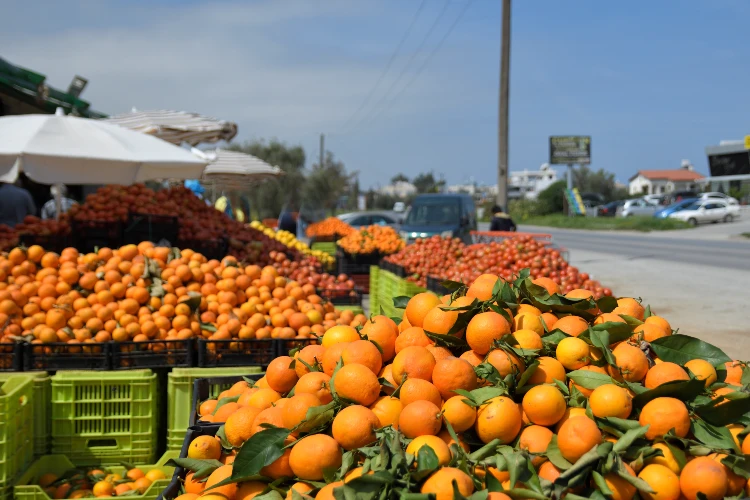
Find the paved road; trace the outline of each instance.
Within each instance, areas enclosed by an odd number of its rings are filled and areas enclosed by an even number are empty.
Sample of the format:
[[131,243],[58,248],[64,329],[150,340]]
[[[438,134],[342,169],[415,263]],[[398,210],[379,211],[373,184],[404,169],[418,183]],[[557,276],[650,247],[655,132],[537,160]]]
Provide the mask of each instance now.
[[[728,231],[724,239],[718,239],[716,233],[716,224],[682,231],[641,233],[629,232],[571,230],[525,226],[519,226],[519,231],[530,232],[541,232],[551,234],[556,244],[569,250],[573,255],[575,251],[586,251],[617,256],[625,260],[649,259],[711,267],[750,271],[750,239],[746,240],[730,239],[730,234],[737,234],[739,223],[719,225],[723,231]],[[486,230],[489,224],[480,224],[480,230]]]

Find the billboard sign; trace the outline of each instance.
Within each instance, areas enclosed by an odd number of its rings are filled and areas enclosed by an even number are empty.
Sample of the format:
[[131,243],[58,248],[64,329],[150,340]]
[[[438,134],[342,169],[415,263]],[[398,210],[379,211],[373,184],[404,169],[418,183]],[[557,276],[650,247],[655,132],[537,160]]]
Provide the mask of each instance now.
[[591,161],[591,136],[550,136],[550,164],[589,164]]

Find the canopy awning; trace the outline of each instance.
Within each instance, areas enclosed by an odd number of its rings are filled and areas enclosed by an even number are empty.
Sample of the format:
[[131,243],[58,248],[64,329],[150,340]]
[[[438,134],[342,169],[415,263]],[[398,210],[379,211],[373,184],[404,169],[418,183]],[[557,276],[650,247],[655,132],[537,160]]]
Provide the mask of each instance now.
[[153,135],[161,139],[174,144],[180,144],[184,142],[193,146],[202,143],[214,143],[222,140],[229,141],[237,135],[237,127],[236,123],[208,117],[195,113],[167,110],[154,110],[152,111],[135,111],[106,118],[104,121],[139,132]]
[[201,151],[193,149],[194,153],[210,162],[204,171],[202,179],[205,184],[220,186],[225,188],[238,187],[243,187],[252,182],[283,175],[283,170],[278,167],[273,166],[254,156],[244,153],[221,149],[210,151]]

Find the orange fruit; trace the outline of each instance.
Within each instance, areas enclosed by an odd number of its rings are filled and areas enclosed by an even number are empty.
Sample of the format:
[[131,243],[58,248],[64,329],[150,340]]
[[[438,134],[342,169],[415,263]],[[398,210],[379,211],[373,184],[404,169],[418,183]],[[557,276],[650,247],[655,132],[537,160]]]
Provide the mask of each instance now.
[[352,342],[360,339],[360,335],[353,327],[346,325],[337,325],[327,330],[323,336],[322,345],[327,348],[328,348],[335,344],[345,342]]
[[[531,425],[523,429],[520,435],[518,445],[518,449],[526,450],[533,454],[542,454],[546,452],[553,435],[552,431],[545,427],[538,425]],[[547,459],[541,456],[537,456],[532,459],[533,465],[538,466]]]
[[622,342],[615,347],[612,351],[616,361],[617,367],[609,367],[610,374],[614,377],[624,379],[630,382],[639,382],[644,379],[649,369],[648,361],[646,356],[640,348],[626,342]]
[[556,424],[563,416],[566,410],[566,403],[564,397],[556,387],[549,385],[539,385],[531,388],[524,396],[522,402],[523,411],[529,420],[536,425],[549,426]]
[[391,360],[395,355],[395,347],[397,338],[399,333],[398,328],[394,321],[386,316],[378,315],[373,317],[365,323],[361,331],[362,336],[373,342],[377,343],[382,351],[382,359],[386,362]]
[[559,380],[565,382],[567,376],[566,375],[565,369],[561,363],[554,358],[545,356],[538,357],[539,364],[534,371],[528,381],[529,385],[549,384],[554,383],[554,380]]
[[[590,371],[606,375],[608,375],[606,370],[601,367],[593,365],[588,365],[581,368],[579,370]],[[585,397],[590,397],[594,389],[589,389],[574,383],[571,379],[570,384],[582,393]]]
[[323,357],[326,349],[322,345],[312,344],[305,347],[295,354],[294,359],[296,360],[295,365],[295,371],[298,377],[301,377],[311,371],[306,365],[306,364],[314,368],[316,364],[322,366]]
[[334,438],[324,434],[314,434],[305,437],[296,442],[292,448],[289,460],[290,466],[295,476],[303,480],[311,480],[318,481],[324,479],[324,470],[329,469],[337,469],[341,466],[342,458],[342,453],[338,443]]
[[399,352],[394,359],[392,365],[392,375],[396,384],[401,384],[405,376],[411,379],[418,378],[430,381],[436,364],[434,357],[426,348],[419,346],[409,346]]
[[441,304],[440,298],[433,294],[428,292],[415,294],[409,301],[405,309],[405,314],[411,326],[423,327],[423,323],[426,316],[432,309]]
[[291,390],[297,382],[298,378],[295,368],[290,366],[292,366],[293,358],[286,356],[279,356],[269,363],[265,376],[270,388],[280,393],[285,393]]
[[525,364],[518,356],[511,352],[506,351],[502,349],[494,349],[488,353],[486,361],[496,369],[502,378],[503,378],[512,373],[519,375],[525,370]]
[[442,426],[440,408],[430,401],[418,400],[407,405],[401,410],[398,423],[399,429],[406,437],[411,438],[424,435],[436,435]]
[[454,496],[454,484],[455,484],[459,494],[464,497],[470,496],[474,491],[474,484],[470,476],[459,469],[448,467],[444,467],[431,474],[423,484],[420,491],[424,494],[434,493],[436,500],[453,500]]
[[225,435],[230,444],[235,447],[239,447],[253,435],[253,423],[255,419],[263,409],[249,406],[240,408],[233,413],[228,417],[224,426]]
[[356,363],[343,366],[335,375],[331,382],[334,387],[337,394],[341,397],[365,406],[368,406],[375,402],[379,395],[381,387],[377,375],[371,371],[368,367]]
[[574,337],[567,337],[560,341],[556,349],[556,357],[565,368],[569,370],[578,370],[591,363],[589,344],[581,339]]
[[237,483],[230,483],[222,486],[214,487],[217,484],[231,477],[233,468],[232,465],[222,465],[211,473],[206,481],[205,486],[208,494],[215,495],[223,495],[230,499],[234,498],[238,487]]
[[496,438],[500,440],[500,444],[507,444],[513,441],[521,431],[522,421],[521,413],[517,404],[511,398],[500,396],[491,399],[481,406],[477,413],[477,418],[475,424],[475,431],[482,442],[487,443]]
[[[614,472],[611,472],[604,475],[604,479],[607,486],[612,492],[611,496],[613,500],[626,500],[634,498],[636,491],[636,487],[618,474]],[[633,469],[628,464],[624,463],[623,465],[626,470],[631,476],[635,476]]]
[[700,380],[704,380],[706,385],[709,386],[717,381],[717,373],[715,368],[707,361],[700,359],[694,359],[685,363],[684,367],[689,370]]
[[405,380],[401,386],[399,398],[404,406],[418,400],[424,400],[429,401],[438,406],[442,406],[442,398],[438,389],[431,383],[422,379],[415,378]]
[[463,432],[471,428],[475,423],[477,416],[477,410],[473,407],[465,403],[466,398],[463,396],[453,396],[445,401],[442,406],[443,418],[450,423],[453,428],[456,432]]
[[[304,393],[297,394],[295,390],[295,395],[287,400],[287,402],[282,409],[283,426],[288,429],[292,430],[306,420],[307,413],[311,408],[322,405],[320,401],[314,394]],[[298,430],[305,431],[304,425]]]
[[[213,436],[197,436],[190,444],[188,450],[188,458],[211,460],[211,459],[218,460],[221,455],[221,446],[219,440]],[[128,475],[132,479],[138,479],[132,477]]]
[[410,442],[405,451],[417,457],[420,449],[425,446],[429,448],[434,452],[438,459],[439,465],[443,466],[448,464],[451,459],[451,452],[448,445],[439,437],[431,435],[423,435],[415,438]]
[[370,369],[373,373],[378,374],[382,368],[383,358],[378,348],[374,343],[367,340],[356,340],[347,345],[341,355],[344,365],[356,363],[363,365]]
[[630,394],[624,389],[614,384],[604,384],[593,390],[589,398],[589,405],[594,416],[601,418],[612,417],[627,419],[632,411],[632,402]]
[[546,289],[547,292],[551,295],[560,293],[560,287],[556,282],[549,278],[544,277],[540,277],[532,280],[531,282]]
[[554,325],[554,329],[559,329],[568,335],[573,337],[577,337],[588,329],[589,325],[584,319],[578,316],[571,315],[559,319]]
[[489,300],[492,296],[493,289],[499,277],[497,275],[489,274],[482,274],[474,280],[467,290],[466,297],[475,298],[481,301]]
[[585,416],[578,416],[570,418],[559,428],[557,441],[560,451],[564,458],[573,464],[582,456],[596,446],[601,443],[602,439],[601,432],[594,421]]
[[469,322],[466,329],[466,341],[474,352],[481,355],[487,354],[493,348],[493,342],[510,333],[510,325],[506,319],[500,314],[493,311],[476,314]]
[[663,442],[653,443],[652,448],[661,450],[663,456],[657,456],[647,459],[645,463],[648,464],[656,464],[667,467],[671,471],[676,474],[680,474],[681,468],[668,445]]
[[420,327],[411,326],[407,328],[396,338],[394,350],[396,354],[397,354],[407,347],[412,346],[420,346],[425,347],[433,343],[425,333],[424,329]]
[[404,405],[402,403],[400,399],[387,396],[381,396],[369,407],[378,418],[380,423],[380,427],[392,426],[397,429],[399,417]]
[[650,426],[645,436],[648,439],[653,440],[666,434],[670,429],[674,429],[676,435],[680,437],[686,437],[690,430],[690,417],[687,408],[683,402],[675,398],[667,397],[659,397],[650,401],[643,407],[639,419],[639,423],[643,426],[648,425]]
[[724,467],[719,463],[708,457],[696,457],[688,462],[683,469],[679,480],[681,493],[687,500],[696,500],[700,492],[709,500],[718,500],[724,498],[727,492],[728,478]]
[[311,372],[304,375],[300,378],[295,386],[295,395],[307,393],[316,396],[323,405],[327,404],[333,400],[330,390],[330,381],[331,377],[325,373],[321,372]]
[[665,383],[681,380],[689,380],[689,376],[685,370],[677,364],[669,362],[662,362],[655,365],[649,369],[643,382],[645,387],[649,389],[653,389]]
[[332,434],[337,443],[346,450],[351,450],[363,447],[376,441],[375,430],[380,428],[380,421],[378,417],[371,409],[358,405],[352,405],[341,410],[334,419],[332,425]]
[[441,397],[446,400],[456,395],[455,390],[459,389],[469,391],[474,390],[477,386],[477,377],[471,364],[464,360],[453,357],[449,357],[436,362],[435,366],[432,373],[432,382],[439,392]]

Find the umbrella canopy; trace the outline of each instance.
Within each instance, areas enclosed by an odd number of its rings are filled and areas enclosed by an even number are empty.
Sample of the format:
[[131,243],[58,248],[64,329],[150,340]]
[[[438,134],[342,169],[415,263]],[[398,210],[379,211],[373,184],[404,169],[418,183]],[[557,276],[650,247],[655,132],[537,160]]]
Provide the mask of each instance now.
[[36,182],[51,184],[60,183],[75,184],[129,184],[155,179],[183,179],[200,178],[207,161],[197,157],[187,150],[173,145],[159,139],[98,120],[57,115],[25,115],[0,117],[0,182],[14,182],[21,169]]
[[179,111],[163,110],[155,110],[153,111],[135,111],[106,118],[104,121],[143,133],[153,135],[173,144],[179,144],[185,142],[193,146],[205,142],[215,143],[221,140],[229,141],[237,135],[237,127],[235,123],[203,116],[199,114]]
[[283,175],[283,171],[278,167],[273,166],[254,156],[239,152],[220,149],[209,151],[201,151],[193,149],[195,154],[210,161],[203,173],[203,179],[204,183],[225,187],[242,187],[251,182],[277,176]]

